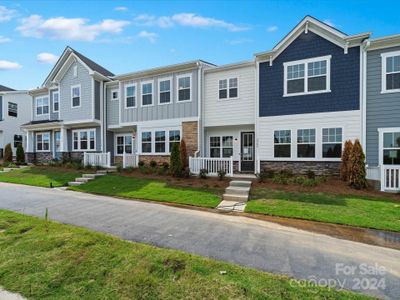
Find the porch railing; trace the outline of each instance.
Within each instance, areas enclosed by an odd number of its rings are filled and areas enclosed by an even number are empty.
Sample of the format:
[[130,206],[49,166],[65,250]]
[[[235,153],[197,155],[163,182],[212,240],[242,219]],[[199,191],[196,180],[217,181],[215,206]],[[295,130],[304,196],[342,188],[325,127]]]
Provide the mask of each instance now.
[[382,166],[381,167],[381,191],[400,191],[400,165],[395,166],[391,165],[384,165]]
[[227,176],[233,177],[233,157],[225,158],[198,157],[189,157],[189,168],[191,173],[195,174],[199,174],[201,169],[206,169],[209,175],[213,176],[217,176],[219,171],[225,171]]
[[123,156],[123,168],[132,167],[134,168],[138,166],[138,156],[134,153],[125,153],[124,151]]
[[93,166],[99,166],[107,168],[110,168],[111,166],[111,154],[110,152],[104,153],[93,153],[85,152],[84,155],[84,166],[90,165]]

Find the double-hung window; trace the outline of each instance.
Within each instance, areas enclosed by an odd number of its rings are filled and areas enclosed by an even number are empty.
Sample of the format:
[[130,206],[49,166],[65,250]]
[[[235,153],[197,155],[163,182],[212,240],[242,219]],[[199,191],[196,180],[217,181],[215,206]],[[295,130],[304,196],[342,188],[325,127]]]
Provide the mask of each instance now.
[[165,131],[155,131],[155,152],[158,153],[165,153],[166,151],[166,135]]
[[159,104],[164,104],[171,103],[171,79],[165,79],[159,81]]
[[221,138],[218,136],[214,137],[210,137],[210,157],[220,157],[221,155]]
[[71,86],[71,103],[73,108],[76,107],[80,107],[81,103],[81,86],[79,85],[74,85],[76,86]]
[[233,154],[233,136],[214,136],[210,137],[210,157],[231,157]]
[[393,92],[400,92],[400,51],[395,51],[397,52],[393,52],[385,53],[381,54],[382,58],[382,93]]
[[290,158],[291,156],[291,130],[277,130],[275,131],[274,132],[274,157],[277,158]]
[[36,107],[36,114],[37,116],[46,115],[49,113],[49,101],[48,97],[40,97],[35,99]]
[[8,103],[8,116],[17,117],[18,115],[18,105],[17,103],[9,102]]
[[189,75],[182,75],[184,76],[179,76],[177,80],[178,80],[178,101],[182,102],[185,101],[191,101],[191,76]]
[[36,151],[41,152],[49,151],[50,149],[50,134],[49,132],[45,132],[43,133],[37,133],[36,136]]
[[95,134],[95,129],[84,129],[80,130],[75,130],[72,132],[73,138],[73,150],[76,151],[87,151],[91,150],[91,151],[95,150],[95,139],[96,141]]
[[385,132],[383,135],[383,164],[390,165],[400,165],[400,132]]
[[340,158],[342,153],[342,137],[343,133],[342,132],[342,128],[323,128],[322,131],[322,157],[325,158]]
[[298,130],[297,131],[297,157],[300,158],[314,158],[315,156],[315,129],[300,129]]
[[153,84],[152,82],[148,82],[146,83],[142,83],[141,87],[142,91],[142,106],[149,106],[153,104]]
[[178,144],[179,146],[180,140],[180,130],[170,130],[169,133],[169,152],[171,152],[174,144]]
[[284,63],[284,96],[291,96],[329,92],[330,92],[330,64],[331,56],[314,58],[291,62]]
[[23,139],[22,135],[14,135],[14,147],[17,148],[19,144],[20,145],[22,146],[23,140]]
[[136,107],[136,85],[134,84],[130,84],[132,85],[127,85],[125,88],[125,107],[128,108],[132,108]]
[[219,80],[219,99],[230,99],[237,98],[238,96],[238,79],[236,78],[231,78],[229,79],[225,79]]
[[59,92],[54,92],[53,95],[53,111],[55,112],[59,112]]
[[152,151],[152,132],[150,131],[146,131],[148,132],[142,132],[142,153],[151,153]]
[[128,154],[131,154],[132,152],[133,146],[132,148],[133,140],[132,135],[130,134],[122,134],[116,136],[116,155],[122,155],[124,152]]

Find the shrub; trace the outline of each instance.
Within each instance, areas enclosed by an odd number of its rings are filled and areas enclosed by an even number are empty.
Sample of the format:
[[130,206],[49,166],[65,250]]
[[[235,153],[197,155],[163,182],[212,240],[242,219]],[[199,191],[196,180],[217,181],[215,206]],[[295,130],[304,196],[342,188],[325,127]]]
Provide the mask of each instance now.
[[187,153],[186,144],[184,139],[182,139],[180,143],[180,158],[182,163],[182,167],[183,169],[187,167],[188,167],[188,160]]
[[134,169],[134,168],[130,166],[130,167],[125,168],[125,171],[129,173],[132,173]]
[[170,157],[170,167],[172,175],[176,177],[181,177],[182,175],[183,168],[182,163],[180,156],[180,148],[178,144],[176,143],[174,143],[172,149]]
[[262,170],[258,173],[256,175],[257,178],[259,183],[266,181],[264,180],[268,178],[268,173],[266,172],[269,172],[265,169]]
[[144,167],[145,166],[145,162],[141,160],[138,162],[138,166],[140,167]]
[[191,173],[189,167],[185,167],[187,168],[184,168],[183,173],[184,174],[182,174],[184,178],[188,178],[187,179],[191,177]]
[[156,168],[157,166],[157,162],[153,160],[151,160],[150,163],[150,167],[152,168]]
[[350,157],[352,152],[353,144],[350,139],[345,142],[343,153],[342,151],[340,170],[340,176],[341,180],[346,181],[350,180],[349,179],[350,167]]
[[21,164],[25,163],[25,155],[24,150],[21,144],[18,144],[16,152],[16,157],[17,163]]
[[12,162],[13,160],[13,155],[12,151],[11,144],[7,144],[5,147],[4,152],[4,162]]
[[218,177],[220,181],[224,180],[224,179],[226,175],[226,171],[224,170],[219,170],[218,173]]
[[349,183],[351,187],[358,189],[362,189],[367,187],[366,175],[365,162],[365,156],[361,146],[360,142],[357,138],[352,148],[352,149],[349,161],[350,161],[349,174]]
[[85,166],[85,169],[91,170],[93,167],[93,166],[89,164]]
[[202,179],[207,179],[208,170],[206,169],[200,169],[199,173],[199,177]]
[[280,175],[288,178],[293,177],[293,173],[292,170],[286,169],[284,169],[279,172]]
[[316,177],[315,172],[311,170],[307,170],[306,175],[307,178],[310,179],[315,179]]
[[275,174],[273,178],[272,179],[272,180],[274,183],[287,185],[289,181],[289,177],[282,173],[278,173],[280,174]]
[[162,165],[162,170],[163,168],[166,172],[169,168],[169,163],[167,162],[163,162]]
[[122,164],[120,163],[118,163],[117,162],[116,167],[117,172],[121,173],[123,170]]
[[96,171],[102,170],[105,168],[101,167],[103,166],[98,165],[94,166],[94,167]]

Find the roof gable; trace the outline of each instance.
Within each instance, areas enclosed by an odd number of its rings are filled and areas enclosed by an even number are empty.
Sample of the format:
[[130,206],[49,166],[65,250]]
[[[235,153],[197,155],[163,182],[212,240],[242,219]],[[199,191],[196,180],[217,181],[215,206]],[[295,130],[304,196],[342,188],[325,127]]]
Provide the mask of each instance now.
[[14,89],[1,85],[0,86],[0,92],[1,92],[16,91]]

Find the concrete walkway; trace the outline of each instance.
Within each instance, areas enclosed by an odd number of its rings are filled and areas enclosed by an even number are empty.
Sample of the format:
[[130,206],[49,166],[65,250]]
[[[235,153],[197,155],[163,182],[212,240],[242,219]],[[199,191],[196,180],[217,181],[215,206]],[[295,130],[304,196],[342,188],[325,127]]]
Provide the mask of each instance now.
[[26,298],[22,297],[20,294],[14,293],[9,292],[5,290],[0,287],[0,300],[26,300]]
[[[397,299],[400,294],[400,251],[348,241],[286,227],[277,224],[242,217],[225,215],[173,207],[152,203],[124,200],[66,191],[0,183],[0,208],[43,217],[48,207],[50,219],[66,223],[82,226],[95,230],[109,233],[128,240],[147,243],[162,247],[173,248],[270,272],[289,275],[299,279],[308,279],[322,284],[327,283],[383,298]],[[385,283],[377,286],[377,282]]]

